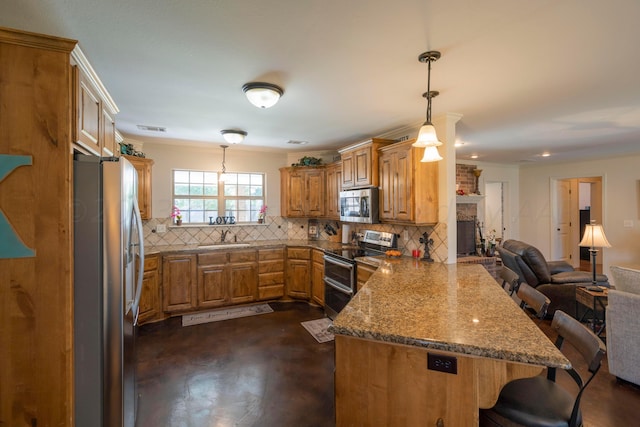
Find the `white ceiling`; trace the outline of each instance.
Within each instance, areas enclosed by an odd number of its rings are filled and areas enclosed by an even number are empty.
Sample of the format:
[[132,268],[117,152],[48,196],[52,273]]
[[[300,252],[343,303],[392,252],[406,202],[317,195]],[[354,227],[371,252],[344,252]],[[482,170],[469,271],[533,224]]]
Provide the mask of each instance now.
[[[425,118],[427,66],[416,59],[425,50],[440,50],[443,57],[432,65],[431,89],[441,93],[433,102],[433,117],[449,112],[463,115],[457,127],[458,139],[466,143],[457,150],[459,159],[478,153],[480,160],[491,162],[553,161],[640,152],[640,57],[637,46],[640,39],[640,1],[634,0],[253,0],[0,0],[0,25],[76,39],[118,105],[117,127],[125,136],[148,142],[156,135],[138,130],[137,125],[166,126],[165,139],[222,143],[221,129],[238,128],[249,132],[243,146],[297,149],[286,140],[308,140],[304,149],[313,151],[336,147],[398,129],[417,128]],[[286,90],[278,105],[262,111],[248,103],[241,89],[244,82],[265,81],[280,85]],[[546,150],[550,158],[539,157]]]

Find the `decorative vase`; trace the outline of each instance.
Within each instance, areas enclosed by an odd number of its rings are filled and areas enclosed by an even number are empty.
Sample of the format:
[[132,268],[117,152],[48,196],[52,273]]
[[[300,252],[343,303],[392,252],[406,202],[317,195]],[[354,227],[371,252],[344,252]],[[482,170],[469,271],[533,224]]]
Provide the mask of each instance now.
[[178,226],[182,225],[182,221],[181,219],[177,219],[176,221],[176,225]]
[[258,223],[261,224],[264,222],[264,218],[258,218]]

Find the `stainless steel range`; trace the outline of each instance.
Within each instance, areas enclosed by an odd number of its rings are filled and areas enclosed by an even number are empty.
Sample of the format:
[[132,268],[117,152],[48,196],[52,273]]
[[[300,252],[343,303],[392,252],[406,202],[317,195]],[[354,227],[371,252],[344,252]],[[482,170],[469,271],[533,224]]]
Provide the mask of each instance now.
[[325,307],[325,314],[332,319],[345,307],[356,292],[356,257],[383,255],[386,250],[397,248],[397,236],[393,233],[365,230],[357,246],[348,246],[332,251],[325,251],[324,259]]

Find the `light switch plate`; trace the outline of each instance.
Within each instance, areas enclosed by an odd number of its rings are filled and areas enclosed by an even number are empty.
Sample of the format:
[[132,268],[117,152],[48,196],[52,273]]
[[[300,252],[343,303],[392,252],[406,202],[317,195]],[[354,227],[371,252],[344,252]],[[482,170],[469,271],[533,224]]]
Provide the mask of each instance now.
[[156,232],[158,233],[162,233],[166,232],[166,225],[162,224],[158,224],[156,227]]
[[624,220],[624,227],[629,227],[629,228],[633,227],[633,220]]

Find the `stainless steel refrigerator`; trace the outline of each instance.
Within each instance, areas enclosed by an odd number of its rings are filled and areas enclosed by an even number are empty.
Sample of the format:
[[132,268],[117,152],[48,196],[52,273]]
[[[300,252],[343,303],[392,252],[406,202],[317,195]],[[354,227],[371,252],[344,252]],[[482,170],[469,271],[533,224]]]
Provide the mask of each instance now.
[[136,275],[136,259],[142,264],[144,257],[142,226],[137,199],[137,171],[125,158],[101,158],[76,154],[74,160],[74,302],[75,410],[77,427],[135,427],[137,396],[135,382],[135,341],[138,307],[141,295],[143,269],[141,264]]

